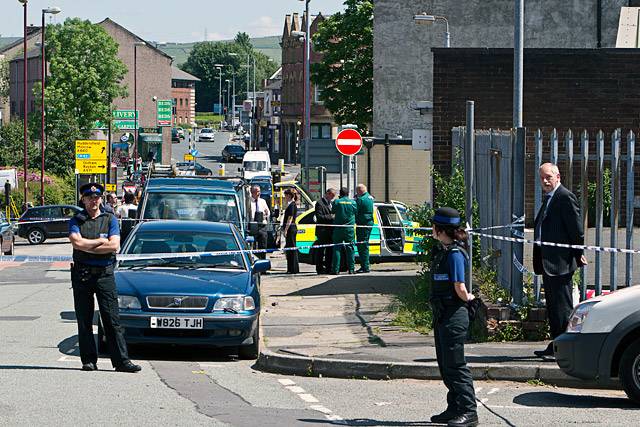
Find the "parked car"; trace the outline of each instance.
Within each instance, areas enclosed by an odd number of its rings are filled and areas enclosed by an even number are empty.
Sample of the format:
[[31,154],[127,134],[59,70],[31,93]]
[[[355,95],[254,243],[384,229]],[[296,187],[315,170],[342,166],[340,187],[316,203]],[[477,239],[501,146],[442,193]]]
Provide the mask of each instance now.
[[5,213],[0,211],[0,254],[9,255],[14,255],[14,246],[15,238],[13,230],[13,226],[6,217]]
[[176,129],[178,133],[179,138],[183,138],[185,137],[184,130],[183,128],[179,127],[176,128]]
[[211,128],[205,128],[201,129],[198,135],[198,141],[201,142],[207,141],[211,142],[215,142],[215,131]]
[[631,286],[606,295],[602,295],[585,301],[576,306],[572,312],[566,332],[558,337],[553,342],[555,357],[558,365],[566,374],[582,379],[594,381],[601,386],[622,386],[628,397],[636,403],[640,404],[640,286]]
[[[115,275],[121,324],[124,328],[126,343],[134,344],[194,345],[212,347],[237,347],[240,358],[255,359],[259,355],[260,273],[270,269],[270,261],[253,259],[246,251],[231,254],[211,255],[190,255],[182,257],[119,260]],[[235,251],[248,248],[235,225],[200,221],[154,221],[138,224],[123,245],[122,254],[138,255],[164,253]],[[99,351],[106,352],[106,342],[101,321],[98,330]]]
[[174,143],[180,143],[180,137],[177,129],[176,128],[172,128],[171,131],[171,142]]
[[18,220],[18,235],[27,239],[30,244],[34,245],[43,243],[48,238],[68,237],[68,220],[82,210],[78,206],[68,205],[46,205],[28,208]]
[[212,176],[213,174],[211,169],[205,167],[201,164],[197,162],[177,162],[176,167],[180,170],[188,171],[195,169],[195,176]]
[[246,152],[244,148],[240,145],[230,144],[225,146],[222,152],[222,156],[223,162],[227,163],[233,161],[242,161],[243,158]]
[[265,151],[249,151],[244,154],[242,162],[243,178],[248,180],[256,176],[266,175],[270,175],[271,162],[269,153]]

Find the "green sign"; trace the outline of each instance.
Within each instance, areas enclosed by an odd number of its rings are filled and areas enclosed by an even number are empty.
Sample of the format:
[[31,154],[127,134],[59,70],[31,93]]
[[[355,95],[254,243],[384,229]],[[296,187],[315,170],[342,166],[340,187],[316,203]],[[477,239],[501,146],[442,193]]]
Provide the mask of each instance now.
[[[139,115],[139,109],[138,114],[134,114],[134,110],[113,110],[112,113],[112,128],[120,130],[135,130],[137,126],[136,115]],[[107,125],[99,121],[95,121],[93,129],[108,129]]]
[[172,126],[172,118],[173,100],[157,100],[157,126]]

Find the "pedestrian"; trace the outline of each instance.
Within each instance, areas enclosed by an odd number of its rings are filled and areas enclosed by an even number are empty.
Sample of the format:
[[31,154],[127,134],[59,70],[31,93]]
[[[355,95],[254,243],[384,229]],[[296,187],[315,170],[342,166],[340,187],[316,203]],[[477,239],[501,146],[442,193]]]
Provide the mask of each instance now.
[[359,184],[356,188],[357,197],[356,198],[357,211],[356,220],[356,239],[359,259],[361,268],[355,273],[367,273],[370,271],[369,252],[369,240],[373,224],[374,199],[367,191],[367,187],[363,184]]
[[[113,215],[115,215],[115,211],[112,203],[113,203],[111,194],[107,194],[106,197],[106,203],[100,205],[100,211],[103,212],[109,213]],[[81,197],[81,202],[80,206],[82,206],[82,194]]]
[[[543,245],[533,245],[533,264],[535,274],[542,275],[547,314],[552,340],[562,334],[566,329],[573,306],[572,291],[572,278],[574,272],[577,268],[588,264],[582,249],[573,249],[547,246]],[[580,208],[576,196],[561,184],[560,172],[556,164],[544,163],[539,167],[539,175],[542,188],[544,192],[543,201],[534,221],[534,239],[538,241],[577,245],[583,245],[584,239]],[[535,351],[534,354],[539,357],[554,356],[553,340],[545,350]]]
[[[297,216],[297,207],[296,203],[298,199],[298,195],[296,190],[292,188],[285,190],[284,194],[287,205],[284,213],[283,226],[283,234],[285,237],[285,248],[297,248],[296,240],[297,230],[295,219]],[[285,252],[287,263],[287,273],[294,274],[299,273],[298,250],[296,249],[290,249]]]
[[[255,245],[257,249],[267,249],[267,226],[270,215],[270,211],[266,202],[263,198],[260,197],[260,187],[256,185],[251,186],[250,216],[251,220],[249,224],[249,231],[255,240]],[[266,252],[260,252],[256,254],[259,258],[264,259],[266,258]]]
[[129,218],[129,212],[137,210],[137,206],[134,203],[134,193],[126,192],[124,196],[124,203],[118,208],[116,212],[116,217],[124,219]]
[[69,221],[69,239],[73,248],[73,261],[71,273],[75,312],[78,326],[78,339],[83,371],[97,371],[97,353],[93,335],[94,295],[97,299],[103,328],[110,354],[112,364],[116,371],[127,372],[137,372],[141,370],[140,366],[132,363],[128,356],[123,329],[120,324],[119,318],[117,292],[114,277],[115,254],[120,249],[120,233],[117,220],[113,215],[100,210],[104,188],[99,183],[88,183],[79,188],[84,209]]
[[432,281],[430,301],[432,307],[434,334],[437,361],[441,377],[448,390],[447,397],[447,407],[445,411],[430,418],[432,423],[445,423],[449,426],[476,426],[478,422],[477,409],[471,372],[466,363],[464,352],[464,345],[469,325],[469,316],[468,303],[474,299],[473,294],[468,293],[465,284],[465,268],[468,258],[466,248],[467,234],[460,226],[460,217],[457,210],[447,207],[436,209],[433,219],[433,236],[441,244],[434,246],[431,267]]
[[315,205],[315,213],[316,227],[315,231],[316,239],[316,244],[322,246],[314,250],[315,254],[316,274],[329,274],[332,270],[332,259],[333,255],[332,238],[333,228],[325,226],[333,224],[334,218],[332,211],[332,202],[338,194],[334,188],[329,188],[321,198]]
[[355,218],[357,211],[357,206],[355,201],[349,197],[347,188],[343,187],[339,193],[340,197],[332,206],[332,212],[334,215],[334,228],[332,236],[334,246],[333,250],[332,269],[331,274],[338,275],[341,265],[341,253],[344,251],[349,274],[355,274],[354,232]]

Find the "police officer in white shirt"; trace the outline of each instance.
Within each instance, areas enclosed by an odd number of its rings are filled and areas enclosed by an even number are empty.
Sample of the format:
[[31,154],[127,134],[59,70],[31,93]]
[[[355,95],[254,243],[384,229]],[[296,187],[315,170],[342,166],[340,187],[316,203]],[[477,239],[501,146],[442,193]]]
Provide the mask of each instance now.
[[[258,249],[267,249],[267,225],[270,214],[269,208],[265,200],[260,197],[260,187],[256,185],[251,187],[251,192],[250,215],[251,221],[249,225],[249,232],[254,237],[257,250]],[[263,259],[266,258],[266,253],[256,253],[258,257]]]

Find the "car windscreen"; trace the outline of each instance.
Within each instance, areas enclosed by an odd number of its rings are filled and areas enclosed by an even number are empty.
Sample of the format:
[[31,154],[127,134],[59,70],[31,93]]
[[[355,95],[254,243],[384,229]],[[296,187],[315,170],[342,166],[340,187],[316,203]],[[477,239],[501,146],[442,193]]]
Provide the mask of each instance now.
[[264,195],[271,195],[271,183],[267,182],[254,182],[256,181],[252,182],[251,183],[252,186],[255,185],[259,186],[261,194]]
[[209,128],[204,128],[199,132],[202,133],[213,133],[213,130]]
[[246,161],[244,162],[243,163],[243,167],[246,171],[257,172],[261,172],[268,171],[268,166],[266,161]]
[[192,253],[183,257],[160,256],[149,259],[125,259],[119,262],[119,268],[146,266],[169,266],[185,268],[215,268],[246,269],[246,264],[242,253],[210,254],[193,255],[193,253],[235,251],[240,249],[238,244],[233,234],[229,233],[194,231],[178,231],[174,230],[146,231],[142,230],[133,235],[130,242],[125,249],[124,254],[138,255],[151,254],[169,254]]
[[203,193],[178,193],[177,192],[148,192],[144,210],[143,219],[165,219],[188,220],[202,220],[214,222],[228,222],[233,223],[240,227],[240,222],[238,209],[235,197],[235,195]]
[[227,151],[234,152],[245,152],[244,148],[238,145],[229,145],[226,147]]

